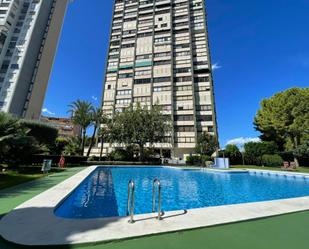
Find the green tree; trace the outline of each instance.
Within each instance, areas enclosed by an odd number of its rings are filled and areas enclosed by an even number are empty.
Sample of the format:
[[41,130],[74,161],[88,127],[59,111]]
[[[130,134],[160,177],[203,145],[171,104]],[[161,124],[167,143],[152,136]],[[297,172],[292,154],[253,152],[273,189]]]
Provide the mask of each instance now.
[[18,119],[15,118],[8,114],[1,112],[0,113],[0,146],[4,144],[4,142],[13,137],[20,132],[21,128],[21,126]]
[[144,148],[147,143],[152,144],[161,142],[165,141],[165,137],[171,135],[170,133],[171,127],[169,119],[161,113],[161,108],[156,105],[151,108],[147,106],[142,107],[138,102],[136,106],[131,105],[126,108],[121,112],[115,113],[112,119],[112,122],[108,122],[107,129],[109,133],[108,140],[114,143],[118,143],[120,145],[126,145],[126,146],[135,144],[139,146],[139,158],[141,162],[144,158]]
[[64,151],[66,146],[70,143],[70,140],[66,138],[60,137],[59,136],[56,140],[54,150],[53,148],[53,153],[57,154],[55,155],[59,155],[63,154]]
[[72,113],[72,121],[75,125],[79,125],[81,128],[81,136],[80,155],[83,155],[84,151],[86,135],[87,129],[91,124],[93,117],[93,113],[94,109],[93,105],[90,102],[86,101],[78,100],[73,102],[69,105],[70,109],[69,111]]
[[202,134],[198,136],[196,148],[196,152],[202,155],[206,155],[211,156],[218,148],[218,141],[216,137],[206,132],[203,132]]
[[309,140],[307,141],[301,145],[300,145],[293,150],[293,155],[298,158],[309,158]]
[[245,153],[245,158],[247,163],[253,165],[261,165],[262,163],[262,156],[265,155],[272,155],[277,153],[278,151],[278,147],[275,142],[268,142],[262,141],[264,142],[249,142],[244,145]]
[[20,122],[22,126],[29,130],[28,134],[26,135],[34,137],[39,144],[47,147],[47,150],[51,151],[54,149],[57,137],[58,137],[58,131],[56,128],[44,123],[38,121],[22,120]]
[[[261,139],[267,141],[275,141],[280,147],[284,147],[285,150],[293,150],[305,142],[309,137],[309,88],[292,88],[276,94],[268,99],[264,99],[261,103],[261,107],[258,111],[255,117],[254,122],[256,129],[262,133]],[[295,157],[295,161],[297,164],[297,157]]]
[[111,132],[108,130],[113,126],[110,124],[112,121],[112,119],[107,116],[108,115],[103,114],[100,125],[98,133],[98,137],[100,145],[101,145],[100,149],[100,153],[99,160],[100,162],[102,160],[103,152],[103,144],[111,141]]
[[26,163],[27,161],[33,154],[43,152],[37,141],[34,137],[29,135],[31,130],[23,126],[19,119],[15,118],[8,114],[0,112],[0,162],[4,163],[8,163],[10,165],[18,165],[22,163]]
[[80,150],[81,138],[78,136],[74,137],[72,137],[68,140],[68,144],[65,146],[63,151],[65,155],[73,156],[80,155]]
[[241,161],[242,155],[239,149],[236,145],[232,144],[227,144],[224,151],[225,152],[225,156],[229,158],[232,165],[233,164],[239,164]]

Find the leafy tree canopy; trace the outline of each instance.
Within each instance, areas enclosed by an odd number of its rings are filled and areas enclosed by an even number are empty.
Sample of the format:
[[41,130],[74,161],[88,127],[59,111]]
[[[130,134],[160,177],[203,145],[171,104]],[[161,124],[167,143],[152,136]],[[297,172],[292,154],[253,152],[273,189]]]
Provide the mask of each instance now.
[[37,121],[21,120],[21,125],[26,128],[29,129],[28,136],[32,136],[33,137],[41,144],[47,145],[50,148],[55,146],[55,143],[58,136],[58,131],[56,128],[44,123]]
[[256,129],[262,133],[261,139],[267,141],[275,141],[281,148],[285,147],[286,150],[291,150],[308,140],[309,136],[309,88],[292,88],[276,94],[268,99],[264,99],[261,103],[261,107],[258,111],[255,117],[254,122]]
[[170,132],[171,126],[168,117],[163,115],[160,107],[155,105],[151,109],[147,106],[142,107],[138,102],[134,107],[132,104],[126,108],[121,112],[115,113],[112,119],[112,122],[107,122],[107,127],[109,136],[108,140],[115,143],[126,145],[138,145],[140,150],[140,161],[143,157],[144,148],[147,143],[152,144],[160,142],[163,142],[166,136],[171,136]]
[[201,154],[202,155],[206,155],[211,156],[218,148],[218,142],[216,137],[206,132],[205,132],[198,136],[198,138],[196,148],[196,152]]

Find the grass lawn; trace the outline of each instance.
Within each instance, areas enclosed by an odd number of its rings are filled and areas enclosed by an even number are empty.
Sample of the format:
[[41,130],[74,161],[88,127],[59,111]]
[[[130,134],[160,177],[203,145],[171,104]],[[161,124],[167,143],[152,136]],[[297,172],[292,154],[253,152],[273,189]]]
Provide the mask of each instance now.
[[19,184],[27,182],[43,177],[43,175],[41,174],[21,174],[16,172],[10,171],[9,172],[1,173],[0,174],[0,189],[8,188]]
[[[269,170],[280,171],[284,171],[284,170],[280,168],[282,167],[264,167],[260,166],[244,165],[238,165],[230,167],[232,168],[241,169],[245,168],[252,169]],[[309,167],[298,167],[296,170],[292,171],[287,171],[290,172],[294,172],[305,173],[309,173]]]
[[[308,211],[252,221],[218,226],[182,232],[178,232],[134,239],[115,242],[89,245],[53,247],[49,248],[104,249],[181,249],[221,249],[225,248],[232,249],[288,249],[292,248],[303,249],[309,249],[309,238],[308,234],[309,228],[309,211]],[[69,177],[83,169],[84,168],[71,168],[63,172],[55,174],[0,191],[0,215],[8,212],[18,205]],[[23,247],[11,244],[6,242],[0,238],[0,249],[9,249],[32,248],[34,247]]]

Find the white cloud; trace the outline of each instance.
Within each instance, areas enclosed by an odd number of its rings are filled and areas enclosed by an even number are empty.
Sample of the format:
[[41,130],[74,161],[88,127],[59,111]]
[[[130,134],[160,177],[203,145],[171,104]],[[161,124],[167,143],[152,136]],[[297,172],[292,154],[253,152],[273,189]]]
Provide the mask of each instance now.
[[46,108],[43,108],[42,111],[42,113],[50,115],[56,115],[54,114],[56,113],[52,112]]
[[226,144],[233,144],[239,146],[243,146],[245,143],[250,142],[259,142],[261,141],[260,138],[256,137],[238,137],[240,138],[235,138],[228,141],[227,142]]
[[218,63],[215,63],[212,65],[212,69],[213,71],[219,69],[223,67]]
[[97,101],[99,99],[95,96],[90,97],[95,101]]

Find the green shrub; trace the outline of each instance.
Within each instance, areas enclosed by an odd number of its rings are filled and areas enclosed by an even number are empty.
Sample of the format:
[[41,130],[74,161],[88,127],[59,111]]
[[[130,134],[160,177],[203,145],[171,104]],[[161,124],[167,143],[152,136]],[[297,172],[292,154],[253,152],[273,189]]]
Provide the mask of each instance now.
[[206,155],[191,155],[186,158],[186,164],[188,165],[205,166],[207,161],[211,161],[211,157]]
[[273,142],[268,142],[262,141],[264,142],[249,142],[244,145],[245,153],[245,160],[247,164],[252,165],[262,165],[262,156],[265,155],[273,155],[278,153],[278,149],[277,145]]
[[22,126],[30,130],[29,131],[26,135],[34,137],[37,140],[39,144],[43,144],[48,146],[49,148],[54,147],[56,140],[58,136],[58,130],[55,128],[47,124],[37,121],[22,120],[20,121]]
[[130,152],[130,151],[120,148],[116,148],[115,150],[110,153],[109,158],[110,160],[115,161],[128,161],[133,160],[132,155]]
[[262,156],[262,164],[263,166],[278,167],[282,165],[283,161],[284,160],[280,157],[282,156],[276,155],[270,155],[266,154]]

